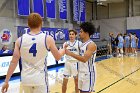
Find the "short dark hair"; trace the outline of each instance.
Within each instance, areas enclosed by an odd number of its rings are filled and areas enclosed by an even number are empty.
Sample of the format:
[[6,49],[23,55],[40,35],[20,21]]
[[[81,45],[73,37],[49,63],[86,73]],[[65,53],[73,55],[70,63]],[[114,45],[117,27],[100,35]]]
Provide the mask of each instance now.
[[84,30],[82,31],[89,33],[89,37],[90,36],[94,33],[95,33],[95,28],[93,24],[89,22],[82,22],[84,23],[80,24],[80,28]]
[[41,14],[35,13],[31,13],[28,17],[28,26],[31,28],[39,28],[37,27],[42,26],[42,19],[40,15]]
[[69,33],[72,32],[76,33],[74,34],[77,35],[77,31],[73,30],[69,30]]

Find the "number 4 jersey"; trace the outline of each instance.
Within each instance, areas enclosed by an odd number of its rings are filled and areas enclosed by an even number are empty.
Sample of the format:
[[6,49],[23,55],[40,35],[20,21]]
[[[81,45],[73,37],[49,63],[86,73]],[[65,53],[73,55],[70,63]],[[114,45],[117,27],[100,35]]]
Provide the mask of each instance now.
[[21,38],[21,45],[20,49],[22,65],[21,80],[22,84],[25,85],[34,86],[43,85],[47,83],[47,68],[46,57],[48,53],[46,42],[46,34],[42,33],[44,32],[39,32],[41,33],[34,35],[28,34],[24,34]]

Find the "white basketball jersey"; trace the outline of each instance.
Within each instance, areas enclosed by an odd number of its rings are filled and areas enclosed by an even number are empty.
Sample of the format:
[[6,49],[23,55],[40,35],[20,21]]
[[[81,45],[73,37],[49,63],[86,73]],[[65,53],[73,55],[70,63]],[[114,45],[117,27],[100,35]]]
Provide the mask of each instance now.
[[[86,62],[85,63],[81,62],[78,63],[79,69],[78,67],[79,72],[84,72],[85,73],[90,72],[94,72],[95,70],[94,63],[96,55],[96,49],[93,53],[93,54],[90,59]],[[88,44],[89,44],[94,41],[90,40],[88,40],[88,41],[82,44],[80,48],[80,54],[82,57],[87,49]]]
[[41,33],[34,35],[28,34],[24,34],[21,39],[21,45],[20,49],[22,65],[21,80],[23,85],[43,85],[47,83],[47,77],[46,79],[47,75],[47,68],[46,57],[48,53],[46,43],[46,34],[43,33],[43,32],[39,32]]
[[[82,44],[80,41],[76,40],[73,42],[67,41],[66,44],[68,45],[67,49],[75,54],[79,55],[80,49],[79,51],[80,47],[81,43]],[[78,60],[70,56],[67,55],[65,56],[67,61],[74,62],[78,62]]]

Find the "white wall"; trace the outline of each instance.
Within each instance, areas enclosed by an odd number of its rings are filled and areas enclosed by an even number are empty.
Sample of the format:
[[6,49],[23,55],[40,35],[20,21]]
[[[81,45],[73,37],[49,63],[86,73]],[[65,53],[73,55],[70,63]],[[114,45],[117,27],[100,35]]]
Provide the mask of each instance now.
[[[16,20],[13,18],[4,17],[0,17],[0,34],[2,30],[5,29],[9,29],[11,31],[12,35],[12,42],[9,42],[11,43],[7,46],[11,49],[13,48],[13,41],[14,43],[17,38],[17,31],[15,26]],[[1,43],[0,45],[0,49],[1,49],[3,45]],[[0,37],[1,39],[1,35],[2,35],[1,33]]]
[[97,19],[105,19],[109,18],[108,11],[109,13],[108,6],[98,6],[97,9]]
[[92,19],[92,3],[88,2],[86,2],[86,21],[91,21]]
[[127,17],[128,15],[128,1],[126,0],[124,0],[124,2],[113,3],[109,3],[105,5],[98,5],[97,8],[97,19],[103,19],[114,18]]
[[0,1],[1,4],[0,9],[0,17],[13,17],[11,18],[15,17],[16,14],[14,13],[16,12],[15,8],[15,4],[17,4],[14,2],[18,0],[3,0],[5,1]]
[[127,16],[127,12],[126,9],[127,11],[126,7],[127,9],[126,2],[122,2],[120,3],[110,3],[109,6],[109,18],[123,17],[126,17]]
[[114,33],[114,37],[115,36],[119,33],[120,33],[124,34],[126,31],[126,18],[116,18],[112,19],[105,19],[94,21],[93,22],[95,25],[95,27],[100,26],[100,34],[101,38],[99,39],[103,39],[107,37],[109,33],[110,32]]
[[127,20],[127,27],[128,31],[130,28],[131,30],[134,29],[140,29],[140,16],[135,16],[137,17],[128,17]]

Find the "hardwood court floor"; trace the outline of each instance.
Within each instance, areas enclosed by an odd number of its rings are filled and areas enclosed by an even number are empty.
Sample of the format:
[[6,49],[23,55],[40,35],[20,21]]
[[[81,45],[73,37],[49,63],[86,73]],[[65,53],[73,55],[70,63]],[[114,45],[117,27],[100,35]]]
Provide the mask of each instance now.
[[[97,71],[97,77],[95,87],[95,92],[93,93],[140,93],[140,61],[139,56],[140,58],[140,53],[138,53],[137,57],[130,57],[126,56],[118,58],[119,57],[115,57],[108,59],[104,60],[95,63]],[[50,86],[50,89],[51,93],[62,93],[61,90],[61,86],[62,88],[61,81],[60,83],[56,82],[56,83]],[[67,89],[67,93],[74,93],[74,83],[72,77],[69,81]]]
[[[119,57],[121,58],[114,57],[104,60],[97,62],[95,62],[97,75],[96,80],[95,88],[95,92],[92,93],[140,93],[140,53],[138,53],[137,57]],[[58,71],[54,70],[52,70],[48,72],[49,80],[49,85],[50,93],[62,93],[61,90],[62,88],[63,68],[60,68]],[[8,92],[6,93],[19,93],[19,87],[20,83],[19,81],[21,80],[15,80],[15,82],[10,83],[10,87]],[[74,93],[74,83],[73,78],[70,78],[68,83],[67,92],[68,93]],[[1,90],[1,86],[0,88]]]
[[102,93],[140,93],[140,70],[139,69],[133,74],[132,74],[129,76],[125,78],[119,82],[115,84],[109,88],[101,92]]

